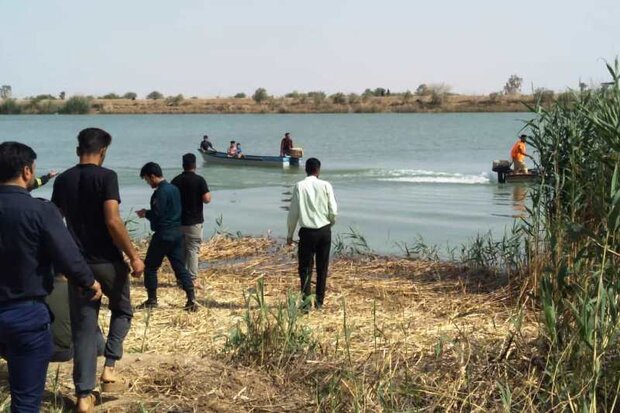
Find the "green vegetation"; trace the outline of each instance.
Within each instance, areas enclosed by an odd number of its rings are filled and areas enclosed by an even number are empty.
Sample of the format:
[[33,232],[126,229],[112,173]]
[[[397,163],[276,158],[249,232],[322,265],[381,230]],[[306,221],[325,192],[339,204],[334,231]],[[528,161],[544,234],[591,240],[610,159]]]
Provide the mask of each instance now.
[[60,107],[58,112],[62,114],[89,114],[91,107],[91,100],[89,97],[79,96],[72,96],[71,98],[67,99],[64,105]]
[[146,96],[147,99],[156,100],[162,99],[164,97],[163,94],[157,91],[153,91]]
[[179,106],[184,100],[184,96],[181,94],[179,94],[175,96],[170,96],[165,99],[165,104],[168,106]]
[[123,95],[124,100],[125,99],[134,100],[136,99],[138,95],[134,92],[128,92]]
[[247,97],[245,93],[241,92],[240,92],[234,95],[235,100],[236,99],[243,99]]
[[265,88],[258,88],[254,93],[252,97],[252,98],[255,102],[259,104],[269,99],[269,96]]
[[531,282],[537,287],[542,314],[544,346],[547,356],[538,404],[557,411],[616,411],[620,385],[618,370],[620,363],[618,336],[620,332],[620,279],[617,274],[620,263],[620,69],[617,59],[614,66],[607,65],[613,81],[605,90],[577,92],[571,102],[557,102],[547,109],[536,107],[537,118],[528,124],[533,134],[532,143],[540,155],[540,165],[544,172],[542,183],[536,189],[532,197],[533,202],[532,217],[527,224],[531,269]]

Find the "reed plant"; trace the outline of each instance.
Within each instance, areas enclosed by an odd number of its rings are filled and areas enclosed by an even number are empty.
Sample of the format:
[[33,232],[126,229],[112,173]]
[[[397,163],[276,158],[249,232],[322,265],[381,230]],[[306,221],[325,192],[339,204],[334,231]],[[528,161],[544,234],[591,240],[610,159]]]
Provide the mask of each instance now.
[[531,217],[526,222],[531,277],[528,282],[533,285],[540,304],[546,363],[541,380],[541,390],[537,396],[541,410],[590,412],[599,411],[616,411],[620,386],[618,335],[620,331],[620,236],[618,232],[620,225],[620,67],[616,58],[616,63],[607,65],[612,81],[608,87],[597,91],[575,92],[573,99],[563,99],[546,108],[541,106],[534,108],[537,117],[526,124],[532,134],[531,143],[540,156],[541,182],[533,189]]

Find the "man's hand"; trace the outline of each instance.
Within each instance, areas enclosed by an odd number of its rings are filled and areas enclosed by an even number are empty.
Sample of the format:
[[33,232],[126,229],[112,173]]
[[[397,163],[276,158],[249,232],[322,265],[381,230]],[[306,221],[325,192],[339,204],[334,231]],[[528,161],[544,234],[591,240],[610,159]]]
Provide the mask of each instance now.
[[293,238],[287,238],[287,245],[290,246],[293,244]]
[[93,296],[90,301],[97,301],[101,299],[102,295],[102,291],[101,286],[98,281],[95,280],[93,284],[89,287],[90,290],[94,292]]
[[136,278],[138,278],[143,274],[145,267],[145,265],[143,261],[138,257],[133,258],[135,259],[130,260],[130,264],[132,271],[131,275]]
[[137,210],[136,213],[139,218],[144,218],[146,214],[147,210],[145,209],[140,209],[142,210]]

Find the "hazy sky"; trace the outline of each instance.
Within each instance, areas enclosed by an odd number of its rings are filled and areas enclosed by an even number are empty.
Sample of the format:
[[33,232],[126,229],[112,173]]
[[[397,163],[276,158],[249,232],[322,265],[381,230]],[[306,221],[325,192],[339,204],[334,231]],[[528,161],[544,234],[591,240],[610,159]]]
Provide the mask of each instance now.
[[286,0],[166,0],[61,0],[0,0],[0,84],[11,84],[17,97],[46,93],[89,94],[134,91],[142,95],[156,89],[167,95],[181,93],[187,96],[227,96],[239,92],[251,93],[258,87],[265,87],[270,93],[278,95],[294,90],[307,91],[312,90],[360,92],[366,88],[385,87],[393,91],[414,90],[421,83],[447,83],[458,93],[487,93],[500,90],[510,74],[516,73],[524,78],[524,91],[530,91],[531,85],[559,90],[576,86],[580,78],[587,83],[607,80],[604,59],[613,60],[620,52],[620,0],[519,0],[436,0],[432,1],[404,0]]

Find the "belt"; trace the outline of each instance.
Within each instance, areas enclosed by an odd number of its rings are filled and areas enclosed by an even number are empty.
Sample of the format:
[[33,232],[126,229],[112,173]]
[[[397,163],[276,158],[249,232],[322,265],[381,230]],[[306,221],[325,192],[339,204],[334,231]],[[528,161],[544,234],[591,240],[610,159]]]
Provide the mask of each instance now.
[[17,307],[29,305],[33,305],[39,303],[44,303],[44,299],[39,297],[34,298],[30,297],[28,298],[16,299],[0,302],[0,309],[4,309],[13,307]]

